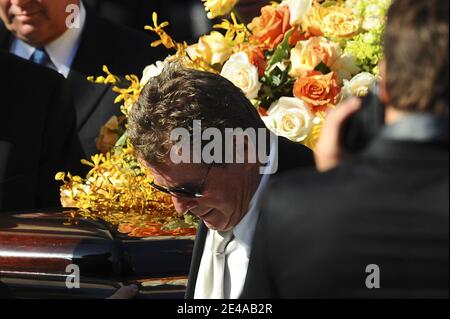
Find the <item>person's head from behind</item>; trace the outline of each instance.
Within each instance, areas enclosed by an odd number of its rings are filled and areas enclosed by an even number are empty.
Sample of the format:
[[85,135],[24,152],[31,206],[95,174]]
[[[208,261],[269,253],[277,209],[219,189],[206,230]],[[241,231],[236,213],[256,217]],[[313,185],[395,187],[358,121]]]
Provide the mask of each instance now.
[[69,5],[80,5],[80,0],[0,0],[0,17],[7,29],[13,33],[16,37],[29,44],[36,47],[40,47],[46,45],[60,36],[67,30],[66,19],[73,11],[67,10]]
[[381,66],[381,74],[384,78],[381,88],[381,98],[388,106],[403,112],[426,112],[442,114],[448,113],[449,63],[448,49],[449,35],[449,1],[435,0],[394,0],[389,10],[387,23],[384,36],[384,44],[385,64]]
[[[201,161],[192,161],[195,151],[193,145],[188,162],[176,163],[171,157],[171,152],[180,140],[171,140],[171,133],[179,129],[186,130],[191,138],[195,131],[194,121],[201,120],[201,131],[212,128],[224,138],[226,129],[242,128],[241,130],[266,128],[256,110],[242,92],[228,80],[216,74],[186,68],[177,63],[167,63],[161,74],[150,79],[143,89],[138,101],[130,111],[128,133],[140,163],[151,170],[154,180],[154,187],[171,195],[176,210],[180,213],[190,212],[203,219],[209,228],[221,230],[230,229],[240,221],[246,210],[259,180],[258,164],[249,162],[239,163],[226,163],[222,160],[210,164],[204,159],[205,140],[201,141]],[[221,144],[222,150],[221,159],[226,142],[222,139]],[[190,139],[195,145],[197,137]],[[244,145],[248,146],[248,139]]]

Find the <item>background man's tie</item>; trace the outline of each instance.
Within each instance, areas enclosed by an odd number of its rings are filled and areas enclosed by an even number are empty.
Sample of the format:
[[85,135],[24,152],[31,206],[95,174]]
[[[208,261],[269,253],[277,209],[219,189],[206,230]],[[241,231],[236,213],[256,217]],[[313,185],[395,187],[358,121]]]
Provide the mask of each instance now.
[[56,68],[45,49],[41,48],[36,48],[34,52],[30,58],[30,61],[37,64],[56,70]]
[[213,238],[211,251],[212,255],[209,271],[205,275],[205,281],[204,294],[205,298],[218,299],[224,299],[224,287],[225,265],[226,258],[225,257],[225,251],[227,246],[233,238],[233,232],[231,231],[226,232],[218,231],[213,231]]

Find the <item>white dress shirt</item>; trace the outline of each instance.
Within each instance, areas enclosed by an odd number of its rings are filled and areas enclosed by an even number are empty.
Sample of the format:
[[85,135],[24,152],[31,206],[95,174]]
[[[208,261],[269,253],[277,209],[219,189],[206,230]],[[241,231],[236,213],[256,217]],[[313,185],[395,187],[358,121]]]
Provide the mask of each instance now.
[[[55,67],[57,72],[67,78],[80,43],[82,31],[84,27],[86,19],[86,11],[82,1],[80,1],[79,22],[79,28],[69,28],[59,37],[44,47]],[[19,39],[15,38],[12,43],[10,48],[10,52],[24,59],[29,60],[35,51],[34,47]]]
[[[261,197],[268,184],[269,179],[276,153],[276,147],[273,143],[270,150],[269,161],[265,168],[263,177],[261,179],[257,189],[250,202],[247,212],[238,224],[233,228],[234,239],[228,245],[225,251],[226,261],[224,287],[224,297],[227,299],[237,299],[242,292],[247,273],[252,241],[259,215]],[[199,273],[205,272],[209,265],[201,262],[209,259],[204,256],[211,254],[212,238],[213,230],[208,230],[205,242],[202,258],[199,268]],[[197,281],[193,299],[199,299],[203,298],[203,292],[199,290],[201,285],[197,285]]]

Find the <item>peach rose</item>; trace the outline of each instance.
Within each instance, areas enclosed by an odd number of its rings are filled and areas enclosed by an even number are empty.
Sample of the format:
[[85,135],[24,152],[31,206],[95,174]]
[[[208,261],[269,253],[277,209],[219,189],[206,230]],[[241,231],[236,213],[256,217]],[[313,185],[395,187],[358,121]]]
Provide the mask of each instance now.
[[307,72],[312,70],[322,62],[329,67],[330,67],[334,64],[341,54],[341,49],[337,44],[323,37],[313,37],[308,40],[298,42],[296,46],[291,51],[291,55],[290,59],[292,65],[290,73],[291,76],[300,77],[306,75]]
[[293,92],[294,96],[302,100],[315,111],[321,111],[328,107],[336,104],[339,97],[340,89],[339,85],[337,83],[336,76],[333,71],[325,75],[317,71],[311,71],[305,76],[297,79],[294,85]]
[[340,7],[336,6],[328,7],[328,13],[323,19],[323,25],[322,30],[326,35],[344,38],[353,36],[357,33],[360,27],[360,21],[353,13],[349,8]]
[[290,20],[290,14],[288,6],[282,6],[274,7],[269,5],[263,7],[261,10],[261,16],[254,18],[248,26],[254,37],[256,37],[259,43],[267,43],[270,49],[274,48],[283,40],[285,33],[289,30],[291,26],[289,22]]

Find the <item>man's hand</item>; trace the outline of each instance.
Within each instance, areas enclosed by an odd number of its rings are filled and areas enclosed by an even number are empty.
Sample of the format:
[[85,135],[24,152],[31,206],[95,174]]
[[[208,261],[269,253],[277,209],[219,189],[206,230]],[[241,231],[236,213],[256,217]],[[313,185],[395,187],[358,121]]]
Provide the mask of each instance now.
[[358,98],[352,98],[343,102],[328,114],[323,125],[320,136],[316,145],[315,156],[316,166],[319,171],[323,172],[333,168],[341,162],[342,158],[342,151],[339,144],[340,129],[347,118],[361,107],[361,100]]
[[124,286],[117,290],[114,294],[107,298],[105,299],[131,299],[135,297],[138,293],[138,286],[136,285],[130,285],[128,286]]

